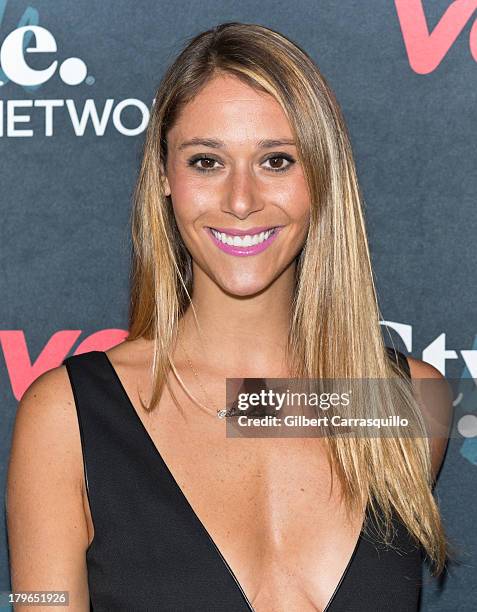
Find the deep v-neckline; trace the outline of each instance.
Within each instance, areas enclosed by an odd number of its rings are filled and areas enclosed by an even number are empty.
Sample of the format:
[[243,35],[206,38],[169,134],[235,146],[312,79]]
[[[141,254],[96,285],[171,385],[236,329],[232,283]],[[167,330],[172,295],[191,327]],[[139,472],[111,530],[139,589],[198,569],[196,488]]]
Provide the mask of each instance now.
[[[127,407],[131,413],[132,418],[142,432],[153,454],[158,460],[170,478],[175,489],[190,511],[191,515],[207,537],[213,548],[223,563],[225,569],[229,572],[242,596],[247,606],[251,612],[255,611],[247,595],[232,569],[202,521],[181,488],[178,483],[137,412],[114,366],[105,351],[98,351],[104,358],[115,380]],[[360,531],[352,553],[330,598],[322,612],[331,612],[331,606],[335,600],[339,591],[340,591],[360,548],[365,524],[367,516],[367,510],[366,510]]]

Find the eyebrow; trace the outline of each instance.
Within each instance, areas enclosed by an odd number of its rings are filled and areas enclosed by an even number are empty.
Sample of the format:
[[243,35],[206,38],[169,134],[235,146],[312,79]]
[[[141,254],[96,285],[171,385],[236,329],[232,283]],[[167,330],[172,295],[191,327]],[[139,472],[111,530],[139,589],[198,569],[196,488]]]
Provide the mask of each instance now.
[[[199,145],[212,148],[222,148],[226,147],[225,141],[209,138],[201,138],[195,137],[191,139],[183,142],[178,146],[178,150],[182,150],[190,146],[195,146]],[[288,145],[295,145],[295,141],[291,139],[262,139],[256,143],[258,148],[270,148]]]

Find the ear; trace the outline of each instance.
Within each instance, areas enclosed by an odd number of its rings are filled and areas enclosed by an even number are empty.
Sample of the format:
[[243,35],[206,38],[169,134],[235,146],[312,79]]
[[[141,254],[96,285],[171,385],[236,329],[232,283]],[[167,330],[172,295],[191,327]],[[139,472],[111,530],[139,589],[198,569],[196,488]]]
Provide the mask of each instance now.
[[171,191],[167,177],[164,174],[163,177],[163,186],[164,192],[166,196],[170,196],[171,195]]
[[164,190],[164,192],[166,196],[170,196],[171,194],[170,186],[167,177],[165,170],[163,165],[161,163],[161,176],[162,186]]

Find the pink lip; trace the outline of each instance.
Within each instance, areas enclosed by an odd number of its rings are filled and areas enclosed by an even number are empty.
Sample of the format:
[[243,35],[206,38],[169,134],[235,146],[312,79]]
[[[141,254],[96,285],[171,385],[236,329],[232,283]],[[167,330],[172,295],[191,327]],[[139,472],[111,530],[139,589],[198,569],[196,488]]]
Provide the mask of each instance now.
[[237,229],[231,228],[225,228],[213,227],[213,229],[220,233],[225,233],[231,235],[235,235],[240,236],[249,235],[254,236],[252,235],[267,231],[276,227],[283,227],[281,226],[261,226],[259,227],[255,227],[244,230]]
[[[216,238],[210,228],[206,228],[207,232],[217,246],[226,253],[238,256],[248,256],[257,254],[268,248],[278,235],[283,226],[281,226],[276,228],[269,238],[261,243],[245,247],[242,247],[225,244]],[[251,230],[248,230],[247,234],[251,235]],[[242,233],[238,234],[234,232],[234,235],[243,235]],[[260,231],[264,231],[268,228],[265,228]],[[259,233],[255,231],[254,233]]]

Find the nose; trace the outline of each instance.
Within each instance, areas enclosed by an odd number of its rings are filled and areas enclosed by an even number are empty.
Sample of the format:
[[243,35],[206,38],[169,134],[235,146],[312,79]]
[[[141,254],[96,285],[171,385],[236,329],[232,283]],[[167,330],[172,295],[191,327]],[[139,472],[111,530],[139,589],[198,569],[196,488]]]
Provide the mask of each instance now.
[[262,198],[260,196],[260,191],[257,187],[253,173],[248,167],[235,167],[231,170],[226,182],[222,206],[222,211],[231,213],[238,218],[245,219],[253,212],[261,210],[263,206]]

